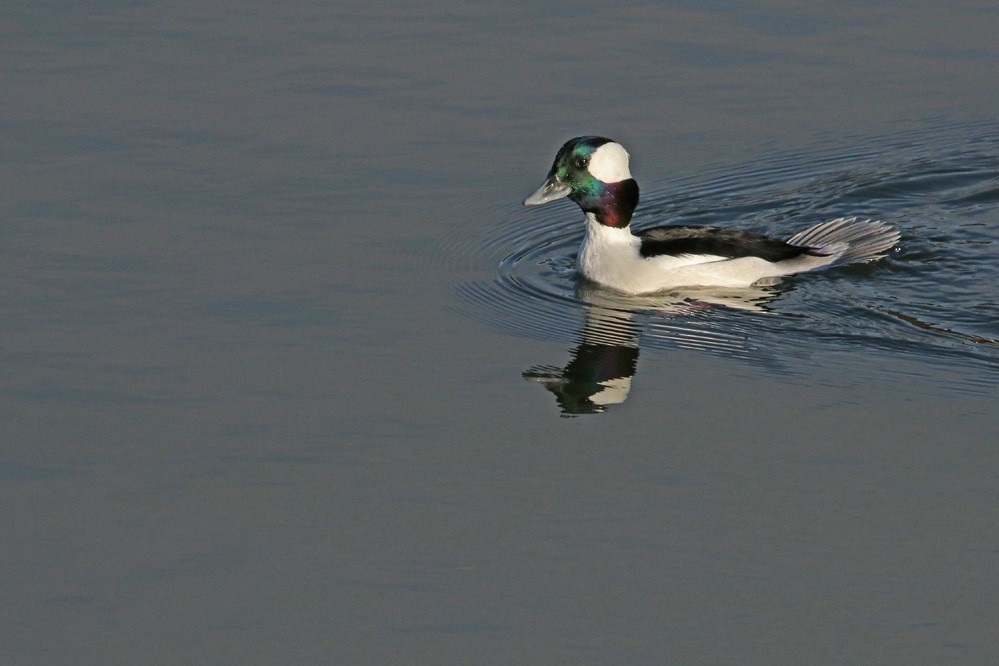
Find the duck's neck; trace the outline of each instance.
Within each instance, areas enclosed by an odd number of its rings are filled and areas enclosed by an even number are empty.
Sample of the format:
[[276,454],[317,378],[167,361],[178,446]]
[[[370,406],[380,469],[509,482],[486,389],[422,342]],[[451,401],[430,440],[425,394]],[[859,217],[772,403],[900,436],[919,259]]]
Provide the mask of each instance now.
[[585,215],[587,228],[584,242],[595,246],[618,245],[634,245],[640,241],[631,231],[630,224],[622,227],[614,227],[600,222],[597,213],[589,212]]
[[617,182],[604,184],[599,195],[595,197],[589,197],[578,202],[580,206],[586,213],[594,215],[597,222],[607,227],[622,229],[628,228],[639,199],[639,189],[636,181],[631,178]]

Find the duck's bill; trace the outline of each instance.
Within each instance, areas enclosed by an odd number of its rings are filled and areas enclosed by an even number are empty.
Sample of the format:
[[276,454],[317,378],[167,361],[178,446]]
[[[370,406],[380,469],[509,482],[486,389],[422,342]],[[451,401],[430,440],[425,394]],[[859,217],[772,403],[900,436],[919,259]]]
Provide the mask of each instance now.
[[570,192],[570,188],[564,184],[553,173],[540,188],[526,199],[522,202],[527,206],[544,204],[567,196]]

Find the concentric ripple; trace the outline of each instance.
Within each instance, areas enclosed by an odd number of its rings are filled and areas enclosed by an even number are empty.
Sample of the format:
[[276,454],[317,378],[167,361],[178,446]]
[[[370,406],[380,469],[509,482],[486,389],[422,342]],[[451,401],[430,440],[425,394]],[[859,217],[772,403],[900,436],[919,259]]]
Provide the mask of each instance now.
[[694,349],[785,373],[801,373],[817,365],[828,365],[837,353],[877,353],[905,359],[905,373],[929,379],[947,375],[947,389],[980,393],[999,385],[999,179],[999,129],[993,124],[947,126],[872,140],[811,154],[771,155],[755,163],[722,167],[657,186],[656,174],[642,174],[645,189],[633,224],[638,228],[666,224],[720,224],[784,237],[824,219],[853,215],[876,217],[902,229],[901,246],[887,259],[872,265],[843,267],[786,279],[776,286],[739,290],[691,289],[652,297],[626,298],[577,279],[574,260],[583,234],[580,211],[569,201],[529,210],[512,203],[495,212],[500,221],[490,226],[491,234],[450,250],[481,266],[496,266],[493,278],[459,285],[459,310],[495,329],[520,336],[571,343],[597,340],[602,343],[639,345],[644,349]]

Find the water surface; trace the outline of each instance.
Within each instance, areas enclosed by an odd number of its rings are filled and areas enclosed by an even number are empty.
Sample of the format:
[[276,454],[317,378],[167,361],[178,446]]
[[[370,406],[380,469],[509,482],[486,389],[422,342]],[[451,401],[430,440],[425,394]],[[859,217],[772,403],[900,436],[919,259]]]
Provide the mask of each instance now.
[[[993,2],[907,3],[902,21],[895,5],[690,2],[551,5],[533,3],[95,2],[6,2],[0,10],[0,221],[0,389],[1,661],[5,664],[262,663],[995,663],[996,350],[996,18]],[[644,194],[638,222],[721,223],[783,235],[830,215],[873,215],[900,225],[903,242],[883,263],[790,279],[740,309],[699,294],[637,308],[576,287],[571,263],[581,230],[572,207],[522,210],[563,140],[590,133],[608,134],[629,147]],[[575,418],[536,382],[598,352],[609,367],[635,368],[602,412]]]

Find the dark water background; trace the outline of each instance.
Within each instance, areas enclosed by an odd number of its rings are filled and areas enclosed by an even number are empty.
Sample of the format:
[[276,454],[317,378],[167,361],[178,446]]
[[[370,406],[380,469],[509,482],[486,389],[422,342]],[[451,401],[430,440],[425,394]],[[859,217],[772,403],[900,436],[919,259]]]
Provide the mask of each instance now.
[[[818,9],[780,2],[576,3],[94,2],[7,2],[0,9],[0,343],[0,526],[0,660],[5,664],[264,663],[996,663],[996,548],[999,165],[997,10],[991,2],[839,3]],[[540,183],[559,144],[584,132],[611,135],[629,148],[644,195],[636,223],[675,219],[788,234],[827,216],[877,216],[902,228],[900,250],[878,265],[806,276],[780,285],[755,309],[724,307],[696,297],[636,306],[576,289],[571,263],[581,230],[571,206],[525,211],[517,203]],[[525,373],[556,373],[585,353],[593,331],[634,366],[626,401],[575,419]]]

